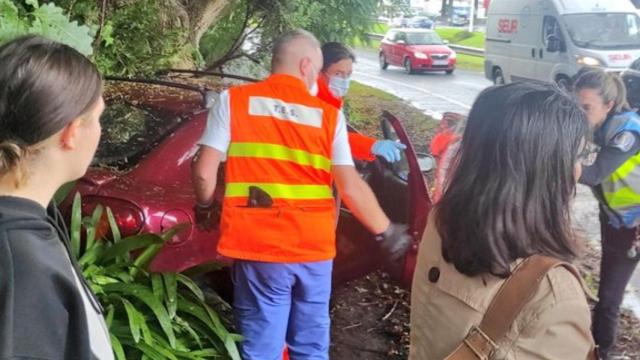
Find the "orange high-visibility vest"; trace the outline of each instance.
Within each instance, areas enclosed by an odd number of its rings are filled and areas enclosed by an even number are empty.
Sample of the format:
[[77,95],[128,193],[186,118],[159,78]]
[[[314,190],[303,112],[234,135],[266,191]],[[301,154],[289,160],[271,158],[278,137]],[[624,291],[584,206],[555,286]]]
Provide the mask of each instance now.
[[[310,94],[301,80],[285,75],[273,75],[265,81],[229,89],[231,140],[227,155],[226,170],[226,184],[221,223],[221,236],[218,246],[219,253],[225,256],[238,259],[269,262],[305,262],[327,260],[335,257],[335,233],[336,211],[332,190],[331,157],[339,111]],[[257,186],[269,194],[274,202],[271,208],[248,208],[249,186]]]

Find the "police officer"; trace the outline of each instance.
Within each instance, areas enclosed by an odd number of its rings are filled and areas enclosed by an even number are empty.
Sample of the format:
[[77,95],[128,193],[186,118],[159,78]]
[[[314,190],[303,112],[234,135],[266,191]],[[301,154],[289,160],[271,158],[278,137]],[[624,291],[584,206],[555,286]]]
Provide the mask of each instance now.
[[640,117],[635,113],[628,110],[625,86],[618,75],[594,68],[581,70],[574,79],[574,89],[581,105],[586,112],[591,126],[595,129],[594,141],[600,148],[594,163],[584,167],[580,182],[591,186],[600,204],[600,214],[602,245],[602,254],[600,280],[598,295],[599,299],[594,311],[593,334],[603,359],[608,359],[615,344],[620,306],[623,299],[625,289],[638,263],[638,241],[640,233],[640,135]]
[[226,182],[218,248],[220,254],[235,259],[232,271],[234,286],[234,306],[237,324],[244,340],[241,344],[241,352],[244,359],[274,360],[280,358],[286,341],[291,359],[328,359],[329,339],[329,301],[331,286],[332,259],[335,255],[335,235],[336,209],[331,187],[334,180],[342,199],[356,217],[373,233],[392,261],[401,259],[410,240],[405,227],[392,224],[382,210],[371,190],[355,170],[349,146],[345,118],[339,110],[312,95],[309,90],[314,86],[323,63],[321,49],[315,37],[306,31],[296,30],[282,36],[274,45],[271,76],[263,82],[236,87],[222,93],[209,115],[207,125],[200,142],[199,154],[193,164],[193,182],[197,199],[196,216],[206,224],[206,215],[213,200],[218,168],[226,153]]

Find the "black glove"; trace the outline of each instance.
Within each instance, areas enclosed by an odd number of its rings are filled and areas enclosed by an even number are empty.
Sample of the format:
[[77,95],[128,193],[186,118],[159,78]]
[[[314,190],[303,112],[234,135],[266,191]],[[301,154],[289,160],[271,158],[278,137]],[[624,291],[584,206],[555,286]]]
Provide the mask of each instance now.
[[387,229],[383,233],[376,235],[376,239],[379,243],[382,250],[389,263],[396,264],[401,261],[412,242],[412,238],[408,233],[409,227],[405,225],[391,223]]
[[208,206],[202,206],[197,203],[194,207],[194,213],[197,226],[205,230],[210,231],[214,229],[219,219],[220,210],[218,205],[217,207],[215,203]]

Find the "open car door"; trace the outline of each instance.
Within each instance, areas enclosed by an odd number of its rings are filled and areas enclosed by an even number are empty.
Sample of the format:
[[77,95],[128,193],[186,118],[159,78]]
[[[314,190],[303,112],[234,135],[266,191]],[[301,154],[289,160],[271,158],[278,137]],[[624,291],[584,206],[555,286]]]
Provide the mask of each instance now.
[[[371,187],[381,206],[392,222],[405,224],[409,226],[413,242],[406,255],[401,268],[388,270],[406,285],[411,283],[416,261],[417,247],[426,226],[428,214],[431,208],[431,204],[423,172],[430,171],[435,165],[432,156],[416,153],[403,126],[397,118],[388,112],[383,112],[381,123],[382,131],[386,139],[403,143],[408,148],[403,151],[401,161],[391,164],[380,158],[371,163],[357,162],[356,167],[361,176]],[[337,240],[338,254],[336,259],[334,276],[336,281],[344,281],[363,275],[376,268],[381,268],[385,262],[378,251],[373,234],[363,227],[344,204],[342,203],[337,232]]]

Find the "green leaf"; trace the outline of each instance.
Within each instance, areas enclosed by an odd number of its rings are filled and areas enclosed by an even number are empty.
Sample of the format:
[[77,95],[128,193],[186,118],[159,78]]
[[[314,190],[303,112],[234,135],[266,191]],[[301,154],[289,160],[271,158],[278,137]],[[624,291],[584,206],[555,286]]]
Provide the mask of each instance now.
[[178,360],[177,357],[167,350],[157,346],[153,347],[148,345],[144,343],[140,343],[137,347],[147,356],[151,359],[163,359]]
[[121,238],[121,235],[117,223],[113,214],[113,213],[110,208],[107,207],[107,216],[111,231],[112,231],[113,238],[113,242],[116,243],[120,242]]
[[[64,184],[57,190],[54,196],[54,200],[56,204],[60,204],[66,199],[68,195],[76,184],[76,181],[72,181]],[[0,0],[0,14],[4,12],[2,8],[2,4],[3,0]],[[0,42],[2,42],[1,37],[0,35]],[[0,17],[2,17],[2,15],[0,15]]]
[[179,316],[176,316],[173,320],[178,326],[188,334],[190,335],[192,339],[196,342],[199,348],[202,348],[202,344],[200,336],[197,333],[190,325],[188,321],[185,320]]
[[107,313],[105,317],[105,321],[109,329],[112,325],[115,312],[115,309],[113,305],[109,305],[107,309]]
[[151,279],[152,286],[152,290],[157,299],[162,300],[163,300],[164,296],[164,288],[162,276],[163,275],[155,273],[150,275]]
[[85,25],[80,25],[75,21],[70,21],[61,8],[52,3],[47,3],[38,7],[33,11],[32,15],[34,19],[29,30],[30,33],[36,33],[46,37],[66,44],[74,48],[86,56],[92,55],[93,51],[92,45],[93,37],[91,29]]
[[0,44],[1,44],[25,33],[26,35],[29,24],[28,19],[20,16],[18,9],[11,0],[0,0]]
[[121,302],[122,302],[125,308],[127,315],[132,336],[135,343],[138,343],[141,335],[140,330],[140,325],[139,321],[140,317],[139,313],[131,303],[125,298],[121,298]]
[[171,320],[166,310],[161,303],[147,287],[139,284],[125,284],[120,283],[116,284],[109,284],[104,286],[105,292],[110,292],[123,294],[135,297],[141,301],[151,309],[162,329],[167,336],[172,348],[175,348],[176,344],[176,338],[171,325]]
[[174,318],[176,314],[177,306],[177,277],[175,273],[167,273],[162,275],[164,281],[166,298],[166,305],[170,318]]
[[104,209],[103,205],[98,205],[94,210],[92,216],[90,220],[90,225],[86,226],[87,236],[86,242],[86,246],[87,252],[93,248],[96,238],[96,228],[102,216]]
[[96,275],[92,277],[92,281],[94,284],[101,285],[105,285],[109,284],[120,283],[120,281],[111,277],[102,275]]
[[81,233],[82,212],[81,211],[81,196],[79,192],[75,194],[72,206],[71,221],[70,228],[71,248],[72,254],[76,260],[79,258],[80,251]]
[[134,277],[137,276],[138,272],[142,269],[147,269],[149,265],[153,259],[162,248],[164,244],[153,244],[145,249],[135,260],[133,266],[130,271],[130,275]]
[[105,246],[98,243],[91,248],[83,254],[78,262],[81,267],[88,266],[86,265],[94,264],[101,257],[105,250]]
[[181,274],[177,274],[177,278],[178,282],[182,284],[188,288],[196,297],[199,301],[204,302],[205,298],[203,292],[198,285],[189,278]]
[[144,234],[130,237],[123,241],[115,242],[104,252],[99,260],[103,264],[113,259],[122,258],[130,253],[130,252],[157,244],[162,244],[163,240],[160,236],[152,234]]
[[233,337],[229,336],[228,335],[224,342],[225,347],[228,353],[232,360],[242,360],[240,356],[238,348],[236,343]]
[[114,351],[114,354],[117,360],[126,360],[126,357],[122,345],[118,339],[117,337],[112,334],[110,334],[111,342],[112,347]]

